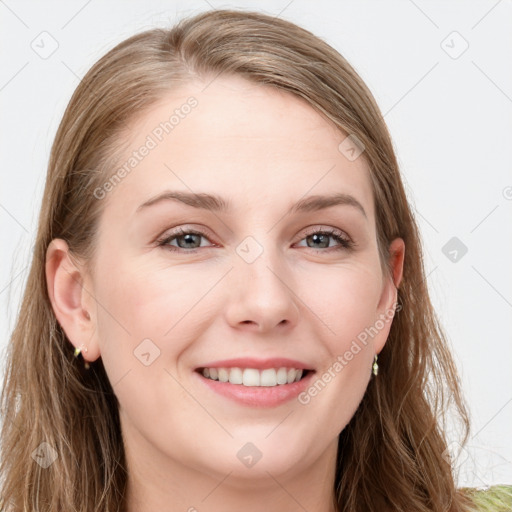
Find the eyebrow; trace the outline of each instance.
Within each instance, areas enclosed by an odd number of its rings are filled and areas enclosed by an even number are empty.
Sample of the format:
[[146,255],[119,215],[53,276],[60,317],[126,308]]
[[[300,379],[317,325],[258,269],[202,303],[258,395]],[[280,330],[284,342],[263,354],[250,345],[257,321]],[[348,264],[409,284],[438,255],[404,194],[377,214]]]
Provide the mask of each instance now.
[[[137,212],[148,207],[159,203],[163,201],[177,201],[198,209],[204,209],[219,212],[227,212],[230,208],[230,203],[220,196],[204,193],[195,193],[176,191],[165,191],[143,203],[137,208]],[[328,195],[313,195],[300,200],[291,207],[287,214],[316,211],[339,205],[345,205],[354,207],[367,218],[367,216],[363,206],[354,196],[342,193]]]

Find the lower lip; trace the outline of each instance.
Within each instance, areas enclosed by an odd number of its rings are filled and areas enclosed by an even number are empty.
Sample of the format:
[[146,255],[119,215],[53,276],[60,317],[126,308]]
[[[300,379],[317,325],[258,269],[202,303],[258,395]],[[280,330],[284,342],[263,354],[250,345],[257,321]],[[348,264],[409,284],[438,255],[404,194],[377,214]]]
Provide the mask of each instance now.
[[245,386],[241,384],[233,384],[207,378],[198,372],[194,372],[203,383],[215,392],[240,404],[253,407],[275,407],[291,400],[295,398],[308,387],[315,372],[310,370],[307,375],[299,381],[293,383],[274,386]]

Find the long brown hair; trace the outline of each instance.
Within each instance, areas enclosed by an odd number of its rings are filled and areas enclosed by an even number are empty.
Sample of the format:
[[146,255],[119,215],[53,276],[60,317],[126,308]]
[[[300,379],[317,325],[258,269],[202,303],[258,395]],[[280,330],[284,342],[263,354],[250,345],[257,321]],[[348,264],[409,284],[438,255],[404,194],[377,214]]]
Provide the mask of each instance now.
[[[127,124],[178,84],[199,77],[207,82],[219,75],[235,75],[300,96],[346,134],[354,135],[365,146],[363,155],[369,167],[374,197],[379,249],[383,271],[389,272],[387,247],[394,238],[402,237],[406,246],[403,278],[397,293],[401,309],[394,318],[387,343],[379,356],[379,377],[371,380],[359,408],[339,437],[339,448],[333,494],[337,509],[344,512],[398,511],[417,512],[459,512],[472,510],[469,500],[456,486],[446,451],[445,420],[448,410],[463,428],[461,446],[469,435],[469,421],[454,364],[428,294],[419,232],[405,193],[389,133],[372,95],[358,74],[339,53],[311,33],[287,21],[252,12],[216,10],[183,20],[170,30],[155,29],[131,37],[111,50],[88,71],[70,100],[52,148],[31,269],[17,322],[11,337],[1,399],[3,415],[0,462],[2,511],[124,511],[127,474],[116,398],[100,358],[86,371],[73,354],[73,348],[56,319],[49,300],[45,275],[45,254],[52,238],[66,239],[72,252],[89,262],[94,250],[96,229],[104,201],[97,200],[93,191],[111,175]],[[47,468],[35,462],[42,456],[56,458]]]

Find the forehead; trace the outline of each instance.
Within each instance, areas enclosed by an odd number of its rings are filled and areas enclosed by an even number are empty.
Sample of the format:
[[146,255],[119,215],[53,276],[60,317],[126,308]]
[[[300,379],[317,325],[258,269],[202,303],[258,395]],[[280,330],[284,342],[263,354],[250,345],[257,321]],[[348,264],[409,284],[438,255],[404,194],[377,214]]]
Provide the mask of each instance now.
[[108,199],[114,204],[122,201],[124,209],[135,208],[150,197],[166,189],[212,193],[228,196],[233,205],[257,208],[288,205],[308,195],[339,192],[353,195],[363,204],[369,219],[373,218],[373,198],[367,165],[363,157],[350,161],[338,147],[348,136],[309,105],[305,100],[278,89],[253,83],[239,77],[221,77],[209,82],[191,82],[167,94],[149,110],[136,117],[128,128],[128,137],[116,170],[124,166],[127,173]]

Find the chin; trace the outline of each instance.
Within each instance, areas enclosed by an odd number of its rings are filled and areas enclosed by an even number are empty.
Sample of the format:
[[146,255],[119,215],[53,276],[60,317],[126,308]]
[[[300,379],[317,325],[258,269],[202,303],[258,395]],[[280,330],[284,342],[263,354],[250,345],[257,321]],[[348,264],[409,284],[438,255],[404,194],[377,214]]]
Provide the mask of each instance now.
[[297,439],[297,433],[291,434],[285,429],[278,433],[279,426],[275,431],[269,435],[272,429],[262,428],[257,432],[253,428],[250,435],[235,435],[235,439],[230,440],[229,444],[215,450],[215,469],[226,474],[232,472],[230,478],[238,478],[247,485],[247,479],[256,481],[262,479],[267,480],[271,476],[291,474],[299,471],[301,466],[307,463],[307,450],[304,448],[313,443],[306,443],[304,439]]
[[291,450],[276,454],[276,453],[264,455],[256,462],[251,466],[246,466],[237,460],[237,463],[233,465],[231,460],[226,466],[226,474],[231,471],[230,478],[231,483],[235,486],[238,484],[242,488],[252,487],[256,488],[263,484],[268,485],[268,480],[274,478],[278,480],[289,478],[301,471],[304,460],[299,458]]

